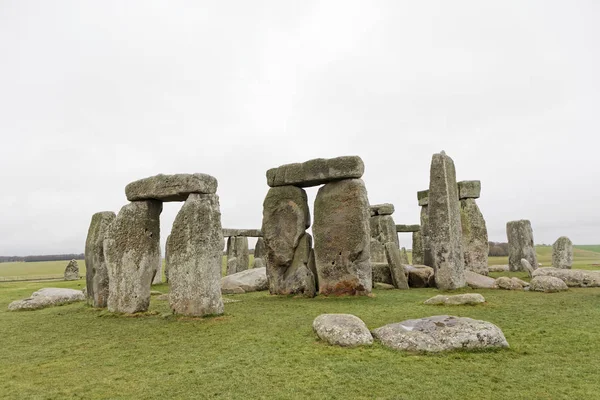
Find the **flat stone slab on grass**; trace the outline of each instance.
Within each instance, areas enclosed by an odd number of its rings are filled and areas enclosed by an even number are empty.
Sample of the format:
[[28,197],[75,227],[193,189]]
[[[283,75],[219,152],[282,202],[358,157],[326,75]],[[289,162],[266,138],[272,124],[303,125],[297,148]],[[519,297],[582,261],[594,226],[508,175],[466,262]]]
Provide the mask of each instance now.
[[212,194],[216,193],[218,184],[216,178],[206,174],[197,173],[193,174],[183,174],[165,175],[161,174],[154,176],[138,180],[128,184],[125,189],[127,199],[130,201],[151,200],[159,200],[164,202],[181,201],[185,201],[190,193],[207,194]]
[[466,294],[454,295],[438,295],[431,298],[425,301],[424,304],[429,305],[473,305],[485,303],[485,298],[481,294],[471,293]]
[[496,284],[499,289],[510,290],[522,290],[530,284],[515,277],[509,278],[511,277],[500,277],[496,279]]
[[374,337],[380,341],[385,346],[400,351],[423,352],[439,352],[453,350],[462,350],[492,348],[507,348],[509,345],[501,329],[492,323],[468,318],[442,315],[400,322],[387,325],[372,331]]
[[268,284],[266,272],[266,268],[253,268],[221,278],[221,292],[224,294],[239,294],[249,292],[268,290]]
[[549,276],[537,276],[531,280],[530,285],[530,290],[540,292],[551,293],[563,291],[567,291],[568,287],[566,283],[560,279],[555,277]]
[[83,291],[79,290],[63,288],[43,288],[33,293],[30,298],[15,301],[9,304],[8,308],[10,311],[23,310],[33,310],[86,300]]
[[357,156],[344,156],[330,159],[315,159],[300,163],[287,164],[267,170],[267,182],[270,187],[285,186],[290,185],[300,187],[307,187],[316,186],[330,182],[345,179],[356,179],[361,178],[364,172],[364,164],[361,158]]
[[468,286],[475,289],[497,289],[498,287],[495,279],[488,276],[482,275],[465,269],[465,276]]
[[371,345],[373,342],[373,338],[365,323],[359,318],[350,314],[322,314],[313,321],[313,330],[321,340],[325,341],[332,345],[347,347],[365,345]]
[[504,272],[509,271],[509,266],[507,265],[496,265],[492,266],[488,266],[488,271],[491,272]]
[[533,273],[533,277],[542,276],[550,276],[558,278],[564,281],[568,287],[600,287],[600,270],[591,270],[569,269],[563,269],[547,267],[536,269]]
[[392,290],[396,288],[392,285],[380,282],[374,282],[373,287],[374,289],[383,290]]

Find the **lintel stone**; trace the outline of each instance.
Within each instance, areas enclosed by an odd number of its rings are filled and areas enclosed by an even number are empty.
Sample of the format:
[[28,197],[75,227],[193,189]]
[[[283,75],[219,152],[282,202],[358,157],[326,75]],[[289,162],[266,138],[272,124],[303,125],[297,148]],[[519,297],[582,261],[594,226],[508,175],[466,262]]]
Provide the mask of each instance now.
[[396,232],[401,233],[399,232],[406,233],[415,232],[419,232],[421,228],[421,226],[417,224],[413,224],[415,225],[396,225]]
[[420,206],[428,206],[429,202],[429,190],[422,190],[424,191],[419,191],[417,192],[418,204]]
[[259,229],[223,229],[223,236],[226,237],[262,237],[262,231]]
[[387,203],[383,203],[385,204],[371,205],[370,208],[371,216],[384,215],[391,215],[394,213],[395,209],[393,204]]
[[125,190],[128,201],[158,200],[164,202],[181,201],[185,201],[191,193],[206,194],[215,194],[217,189],[218,184],[216,178],[206,174],[197,173],[193,174],[183,174],[165,175],[161,174],[132,182],[126,186]]
[[458,182],[458,186],[459,198],[460,200],[472,198],[470,199],[476,199],[480,197],[481,189],[481,182],[477,180],[471,181],[464,181]]
[[300,187],[307,187],[316,186],[330,182],[345,179],[361,178],[364,172],[364,164],[361,158],[357,156],[343,156],[330,159],[315,159],[300,163],[287,164],[267,170],[267,182],[270,187],[286,186],[289,185]]

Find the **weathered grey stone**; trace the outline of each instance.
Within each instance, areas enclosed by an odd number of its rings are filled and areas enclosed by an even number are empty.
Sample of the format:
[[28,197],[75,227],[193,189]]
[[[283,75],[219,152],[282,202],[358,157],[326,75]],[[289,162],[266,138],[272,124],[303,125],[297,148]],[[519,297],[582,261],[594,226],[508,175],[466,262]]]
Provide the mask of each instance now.
[[88,303],[92,306],[98,308],[105,308],[107,305],[109,290],[108,271],[104,255],[104,240],[109,227],[116,217],[115,212],[101,212],[93,214],[88,231],[85,248],[86,279],[86,283]]
[[170,237],[171,245],[169,259],[169,270],[170,288],[169,305],[175,314],[199,317],[209,315],[218,315],[223,313],[223,303],[221,297],[220,285],[223,241],[219,200],[218,195],[214,194],[190,194],[175,219]]
[[385,255],[385,249],[384,245],[375,238],[370,238],[370,257],[372,263],[388,263]]
[[464,273],[464,257],[462,243],[461,211],[458,198],[455,167],[452,159],[443,152],[433,155],[431,164],[429,198],[429,238],[437,288],[444,290],[451,290],[464,287],[466,283]]
[[408,276],[408,283],[410,288],[418,288],[435,287],[435,279],[434,272],[433,268],[423,265],[415,265],[404,265],[405,271]]
[[420,230],[412,233],[412,264],[424,265],[423,242],[423,238]]
[[525,288],[524,287],[519,280],[514,280],[508,277],[500,277],[496,279],[496,285],[499,289],[510,290],[522,290]]
[[[163,267],[162,257],[160,253],[159,253],[159,257],[158,262],[154,269],[152,281],[152,285],[160,284],[162,283]],[[160,252],[160,246],[159,248],[159,252]]]
[[264,239],[261,237],[259,237],[255,245],[254,253],[254,257],[255,259],[260,258],[266,258],[266,250],[264,242]]
[[421,227],[421,232],[423,251],[423,264],[432,267],[433,265],[433,259],[431,249],[429,234],[429,219],[428,206],[422,206],[420,215]]
[[217,187],[217,179],[207,174],[196,173],[194,174],[185,174],[165,175],[161,174],[135,181],[127,185],[125,190],[128,201],[157,200],[165,202],[180,201],[185,201],[190,193],[212,194],[216,193]]
[[393,204],[387,203],[383,203],[385,204],[372,205],[370,206],[370,210],[371,216],[378,216],[391,215],[394,213],[395,209]]
[[450,295],[438,295],[431,298],[425,301],[424,304],[429,305],[473,305],[485,303],[485,298],[481,294],[471,293],[466,294],[462,294],[449,296]]
[[233,237],[231,236],[240,237],[252,237],[261,238],[262,236],[262,231],[259,229],[223,229],[223,236],[226,237]]
[[538,263],[534,245],[533,233],[530,221],[526,220],[520,220],[518,221],[512,221],[507,223],[507,233],[509,249],[509,267],[510,271],[521,271],[523,268],[521,263],[521,259],[526,259],[534,269],[538,267]]
[[552,267],[556,268],[567,269],[571,269],[573,262],[573,245],[571,241],[568,237],[562,236],[553,244],[552,261]]
[[313,229],[315,237],[315,250],[316,268],[318,273],[319,293],[326,295],[339,295],[343,294],[366,295],[370,293],[372,286],[372,273],[370,261],[370,221],[369,205],[366,188],[362,180],[358,179],[351,179],[329,183],[319,189],[315,202],[315,219]]
[[489,249],[488,234],[485,220],[478,206],[473,198],[469,198],[460,201],[461,211],[461,220],[465,269],[484,275],[488,275],[488,259]]
[[314,248],[311,248],[309,258],[308,264],[308,268],[312,273],[314,278],[315,284],[315,294],[319,292],[319,287],[318,274],[316,268],[316,262],[315,257]]
[[372,331],[373,336],[385,346],[399,351],[422,352],[439,352],[451,350],[461,350],[491,348],[497,347],[502,348],[510,347],[504,335],[500,328],[493,324],[485,321],[476,320],[469,318],[442,315],[413,320],[409,320],[398,323],[390,324]]
[[[221,278],[221,292],[224,294],[233,294],[268,290],[268,282],[266,272],[266,268],[254,268]],[[239,289],[243,291],[241,293]]]
[[405,265],[410,264],[410,263],[407,251],[405,247],[402,247],[400,250],[400,257],[401,263]]
[[69,281],[74,280],[78,280],[79,278],[79,269],[78,264],[76,260],[71,260],[66,267],[64,273],[64,280]]
[[265,259],[259,258],[255,258],[254,261],[253,265],[253,269],[258,268],[265,268],[266,270],[266,264],[264,260]]
[[169,276],[168,271],[169,263],[170,243],[170,234],[167,238],[165,246],[165,256],[164,271],[166,282],[169,282]]
[[509,266],[507,265],[493,265],[488,266],[488,271],[491,272],[504,272],[509,271]]
[[465,273],[466,282],[469,287],[477,289],[497,289],[496,279],[470,271],[466,270]]
[[235,263],[228,261],[227,266],[227,275],[233,274],[249,269],[249,258],[248,237],[229,237],[227,241],[227,259],[230,260],[236,259]]
[[383,290],[391,290],[396,288],[393,285],[379,282],[374,282],[373,287],[374,289]]
[[361,158],[357,156],[345,156],[329,159],[315,159],[300,163],[289,164],[274,168],[267,171],[267,182],[270,187],[285,186],[291,185],[301,187],[305,187],[316,186],[334,181],[345,179],[361,178],[364,172],[364,164]]
[[401,289],[409,289],[408,278],[405,269],[405,264],[402,263],[400,252],[396,246],[392,243],[386,243],[385,245],[386,255],[392,278],[393,284],[396,288]]
[[347,314],[322,314],[313,321],[313,330],[321,340],[328,342],[330,344],[345,347],[365,345],[372,345],[373,339],[366,325],[361,319],[353,315]]
[[567,284],[562,280],[558,278],[550,276],[537,276],[531,280],[530,285],[530,290],[533,291],[551,293],[569,290]]
[[421,226],[417,224],[412,224],[414,225],[396,225],[396,232],[401,233],[403,233],[420,232],[421,228]]
[[150,288],[155,269],[160,259],[160,226],[159,217],[162,210],[162,202],[153,200],[147,201],[136,201],[122,207],[117,216],[109,228],[104,244],[105,256],[109,277],[109,295],[107,304],[109,311],[129,313],[142,312],[148,309],[150,298]]
[[372,216],[369,221],[370,225],[371,238],[376,239],[379,243],[384,244],[390,242],[395,243],[396,247],[399,247],[399,242],[395,223],[391,215],[384,215],[382,216]]
[[[378,282],[393,285],[393,282],[391,274],[390,268],[387,262],[371,262],[372,272],[372,282]],[[384,248],[384,253],[385,255],[385,246]]]
[[467,199],[476,199],[480,197],[481,189],[481,182],[477,180],[472,181],[462,181],[457,183],[458,187],[459,198],[460,200]]
[[600,270],[561,269],[549,267],[545,267],[536,269],[533,274],[533,277],[542,276],[550,276],[558,278],[564,281],[568,287],[600,287]]
[[425,190],[421,191],[418,191],[417,194],[418,201],[418,205],[422,207],[424,206],[428,206],[429,204],[429,190]]
[[83,292],[79,290],[60,288],[43,288],[33,293],[30,298],[14,301],[8,305],[8,310],[10,311],[25,310],[23,311],[33,310],[80,301],[85,301],[85,296]]
[[[296,249],[292,263],[282,274],[274,274],[269,281],[269,287],[272,294],[289,295],[301,295],[307,297],[314,297],[316,294],[316,283],[314,275],[309,266],[312,247],[312,238],[310,234],[306,233],[301,237]],[[276,278],[280,281],[275,281]],[[278,290],[275,292],[274,288]]]
[[535,269],[532,267],[528,260],[524,259],[521,259],[521,263],[522,267],[523,270],[528,272],[529,277],[531,278]]

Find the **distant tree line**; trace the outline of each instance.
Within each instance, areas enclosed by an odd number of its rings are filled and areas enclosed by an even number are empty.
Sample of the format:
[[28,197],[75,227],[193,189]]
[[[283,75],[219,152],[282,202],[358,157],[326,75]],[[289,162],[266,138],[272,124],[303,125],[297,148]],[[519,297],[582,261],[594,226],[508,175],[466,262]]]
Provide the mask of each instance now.
[[508,256],[508,243],[494,242],[489,242],[489,256],[492,257],[497,257]]
[[83,253],[79,254],[70,254],[48,255],[44,255],[26,256],[22,257],[18,256],[0,256],[0,263],[5,262],[28,262],[51,261],[66,261],[74,259],[84,259],[84,254]]

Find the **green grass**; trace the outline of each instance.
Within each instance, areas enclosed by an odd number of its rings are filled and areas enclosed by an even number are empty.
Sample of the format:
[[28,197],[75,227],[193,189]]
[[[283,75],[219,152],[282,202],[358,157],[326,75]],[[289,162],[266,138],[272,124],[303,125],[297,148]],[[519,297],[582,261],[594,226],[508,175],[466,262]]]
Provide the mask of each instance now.
[[575,245],[574,248],[593,252],[600,253],[600,245]]

